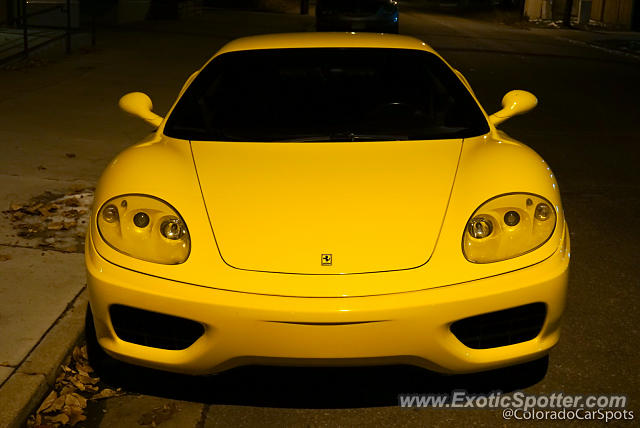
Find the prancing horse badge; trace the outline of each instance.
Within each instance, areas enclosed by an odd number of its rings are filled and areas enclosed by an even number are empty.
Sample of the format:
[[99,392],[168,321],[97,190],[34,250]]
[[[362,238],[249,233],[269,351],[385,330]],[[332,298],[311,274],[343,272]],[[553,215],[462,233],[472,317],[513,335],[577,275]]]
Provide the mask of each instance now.
[[324,266],[331,266],[332,264],[332,254],[322,254],[321,257],[321,265]]

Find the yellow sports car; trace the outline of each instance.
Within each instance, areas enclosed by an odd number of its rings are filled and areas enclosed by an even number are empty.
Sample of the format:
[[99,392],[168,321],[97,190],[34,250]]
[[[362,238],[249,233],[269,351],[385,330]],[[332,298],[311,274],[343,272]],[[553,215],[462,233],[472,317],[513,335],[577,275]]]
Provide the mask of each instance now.
[[86,251],[90,307],[87,336],[112,358],[147,367],[190,374],[216,373],[239,365],[360,365],[409,364],[444,373],[475,372],[542,359],[558,341],[561,315],[565,305],[569,258],[569,235],[554,174],[539,154],[495,128],[504,120],[532,109],[538,100],[527,91],[511,91],[503,98],[503,109],[489,116],[484,112],[465,78],[422,41],[402,35],[355,33],[303,33],[246,37],[228,43],[189,78],[165,118],[152,113],[151,99],[142,93],[126,94],[119,106],[157,128],[149,137],[119,154],[106,168],[97,186]]

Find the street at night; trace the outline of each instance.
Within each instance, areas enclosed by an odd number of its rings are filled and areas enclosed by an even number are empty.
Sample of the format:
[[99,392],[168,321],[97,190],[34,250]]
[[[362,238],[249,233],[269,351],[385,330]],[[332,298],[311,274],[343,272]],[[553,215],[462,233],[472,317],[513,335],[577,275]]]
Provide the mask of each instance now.
[[[640,33],[587,31],[518,24],[508,25],[486,16],[426,11],[413,2],[400,2],[400,33],[422,39],[465,76],[488,115],[500,110],[502,97],[513,88],[532,92],[539,100],[536,108],[501,125],[500,129],[533,149],[548,162],[557,180],[570,233],[571,255],[568,293],[559,343],[551,350],[546,375],[541,380],[525,366],[464,375],[440,375],[412,366],[330,367],[239,367],[216,375],[193,377],[121,364],[106,367],[96,388],[112,390],[113,396],[88,401],[79,427],[131,427],[160,425],[164,427],[397,426],[506,426],[526,423],[545,426],[550,422],[505,420],[502,409],[400,408],[399,394],[441,394],[459,390],[480,393],[523,391],[528,394],[624,395],[636,421],[640,410],[640,360],[639,271],[640,237],[636,220],[640,211],[640,108],[640,54],[611,49],[616,42],[626,38],[640,44]],[[37,359],[32,352],[45,341],[53,355],[62,351],[49,341],[75,340],[64,335],[42,340],[51,327],[73,308],[73,330],[83,329],[87,298],[82,239],[63,248],[18,230],[15,214],[31,200],[47,194],[90,196],[102,172],[118,153],[147,136],[152,128],[118,109],[118,99],[127,92],[140,91],[150,95],[156,113],[165,116],[187,78],[228,41],[243,36],[270,33],[315,31],[314,15],[210,9],[172,21],[147,21],[99,29],[96,47],[0,70],[0,138],[3,150],[0,171],[2,177],[0,235],[0,383],[8,389],[11,379],[38,377],[36,410],[53,386],[56,376],[22,366]],[[618,426],[633,426],[635,421],[616,420]],[[562,424],[579,425],[587,422],[575,419]],[[73,342],[62,348],[68,354]]]

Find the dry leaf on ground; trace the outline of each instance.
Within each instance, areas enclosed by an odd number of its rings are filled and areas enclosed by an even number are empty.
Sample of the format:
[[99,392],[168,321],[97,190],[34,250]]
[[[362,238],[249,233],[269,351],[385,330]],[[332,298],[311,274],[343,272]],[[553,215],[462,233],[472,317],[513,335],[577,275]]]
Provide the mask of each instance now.
[[56,378],[54,389],[45,399],[35,414],[30,416],[27,422],[27,426],[32,428],[41,427],[57,428],[63,426],[73,426],[82,421],[86,420],[84,413],[88,400],[95,400],[109,398],[123,395],[120,389],[116,390],[106,388],[100,391],[99,383],[100,379],[91,375],[94,371],[89,364],[86,346],[74,348],[69,364],[61,366],[61,374]]
[[40,407],[38,408],[37,413],[40,413],[48,409],[55,401],[58,397],[58,395],[56,391],[55,390],[50,392],[50,393],[45,399],[42,403]]

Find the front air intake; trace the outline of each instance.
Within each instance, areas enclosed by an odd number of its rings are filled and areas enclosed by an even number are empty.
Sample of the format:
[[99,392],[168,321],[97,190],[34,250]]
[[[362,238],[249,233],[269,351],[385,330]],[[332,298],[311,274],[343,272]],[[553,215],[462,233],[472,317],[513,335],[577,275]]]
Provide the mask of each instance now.
[[546,305],[542,303],[534,303],[526,305],[466,318],[453,323],[450,328],[451,332],[466,346],[473,349],[486,349],[510,345],[527,341],[536,337],[541,331],[546,315]]
[[185,349],[192,345],[198,338],[204,334],[204,327],[200,323],[187,319],[121,305],[111,305],[110,310],[110,316],[115,333],[123,341],[145,346],[170,350],[180,350]]

